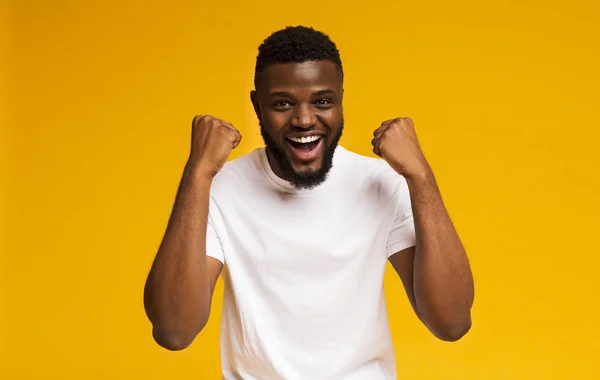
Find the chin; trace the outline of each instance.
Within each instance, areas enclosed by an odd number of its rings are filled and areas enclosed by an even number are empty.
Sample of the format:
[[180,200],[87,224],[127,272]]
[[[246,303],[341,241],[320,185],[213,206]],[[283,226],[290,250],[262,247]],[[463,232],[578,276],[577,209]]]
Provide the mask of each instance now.
[[320,171],[322,167],[322,157],[317,158],[319,159],[309,163],[302,163],[292,162],[292,168],[294,172],[298,175],[313,175]]
[[333,139],[328,139],[322,140],[320,146],[315,147],[319,152],[311,156],[310,152],[303,154],[291,151],[290,145],[285,141],[276,142],[266,131],[261,124],[261,134],[267,148],[271,153],[274,159],[283,173],[282,178],[289,181],[292,185],[299,189],[312,189],[320,185],[325,182],[332,167],[334,151],[337,146],[343,130],[343,123]]

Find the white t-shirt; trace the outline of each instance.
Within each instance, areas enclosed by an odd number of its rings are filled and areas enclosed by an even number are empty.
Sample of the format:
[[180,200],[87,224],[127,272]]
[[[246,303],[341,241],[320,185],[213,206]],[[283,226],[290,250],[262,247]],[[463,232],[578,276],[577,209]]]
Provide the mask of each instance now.
[[221,325],[221,354],[223,379],[266,380],[278,379],[293,380],[396,380],[396,365],[389,327],[383,288],[384,273],[388,257],[401,250],[415,245],[415,232],[408,189],[405,179],[394,171],[385,161],[355,154],[338,145],[328,179],[314,190],[298,190],[274,174],[267,159],[265,147],[226,163],[212,184],[207,233],[207,254],[223,262],[224,295]]

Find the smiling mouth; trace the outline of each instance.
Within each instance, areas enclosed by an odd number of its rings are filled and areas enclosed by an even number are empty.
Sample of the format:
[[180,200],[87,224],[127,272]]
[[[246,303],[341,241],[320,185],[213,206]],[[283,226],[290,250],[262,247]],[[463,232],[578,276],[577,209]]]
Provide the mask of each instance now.
[[314,160],[319,155],[320,149],[323,143],[323,137],[318,135],[312,135],[314,136],[298,137],[293,137],[287,138],[287,141],[295,158],[300,161],[307,161]]

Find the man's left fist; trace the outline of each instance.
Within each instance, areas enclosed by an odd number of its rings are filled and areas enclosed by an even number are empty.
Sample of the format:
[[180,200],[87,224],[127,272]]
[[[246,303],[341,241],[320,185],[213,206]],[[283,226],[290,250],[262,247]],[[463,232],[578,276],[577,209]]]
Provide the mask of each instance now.
[[388,162],[388,163],[398,174],[402,175],[406,178],[425,176],[430,173],[430,167],[425,158],[418,141],[413,122],[410,118],[398,118],[385,121],[374,132],[374,137],[372,141],[373,149],[374,153]]

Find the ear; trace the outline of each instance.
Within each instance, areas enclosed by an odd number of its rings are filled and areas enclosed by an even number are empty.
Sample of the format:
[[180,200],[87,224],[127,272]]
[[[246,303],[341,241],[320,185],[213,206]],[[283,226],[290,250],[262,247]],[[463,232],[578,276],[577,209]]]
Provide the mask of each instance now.
[[258,100],[258,95],[256,90],[252,90],[250,93],[250,98],[253,105],[254,110],[259,122],[262,122],[262,120],[260,112],[260,108]]

